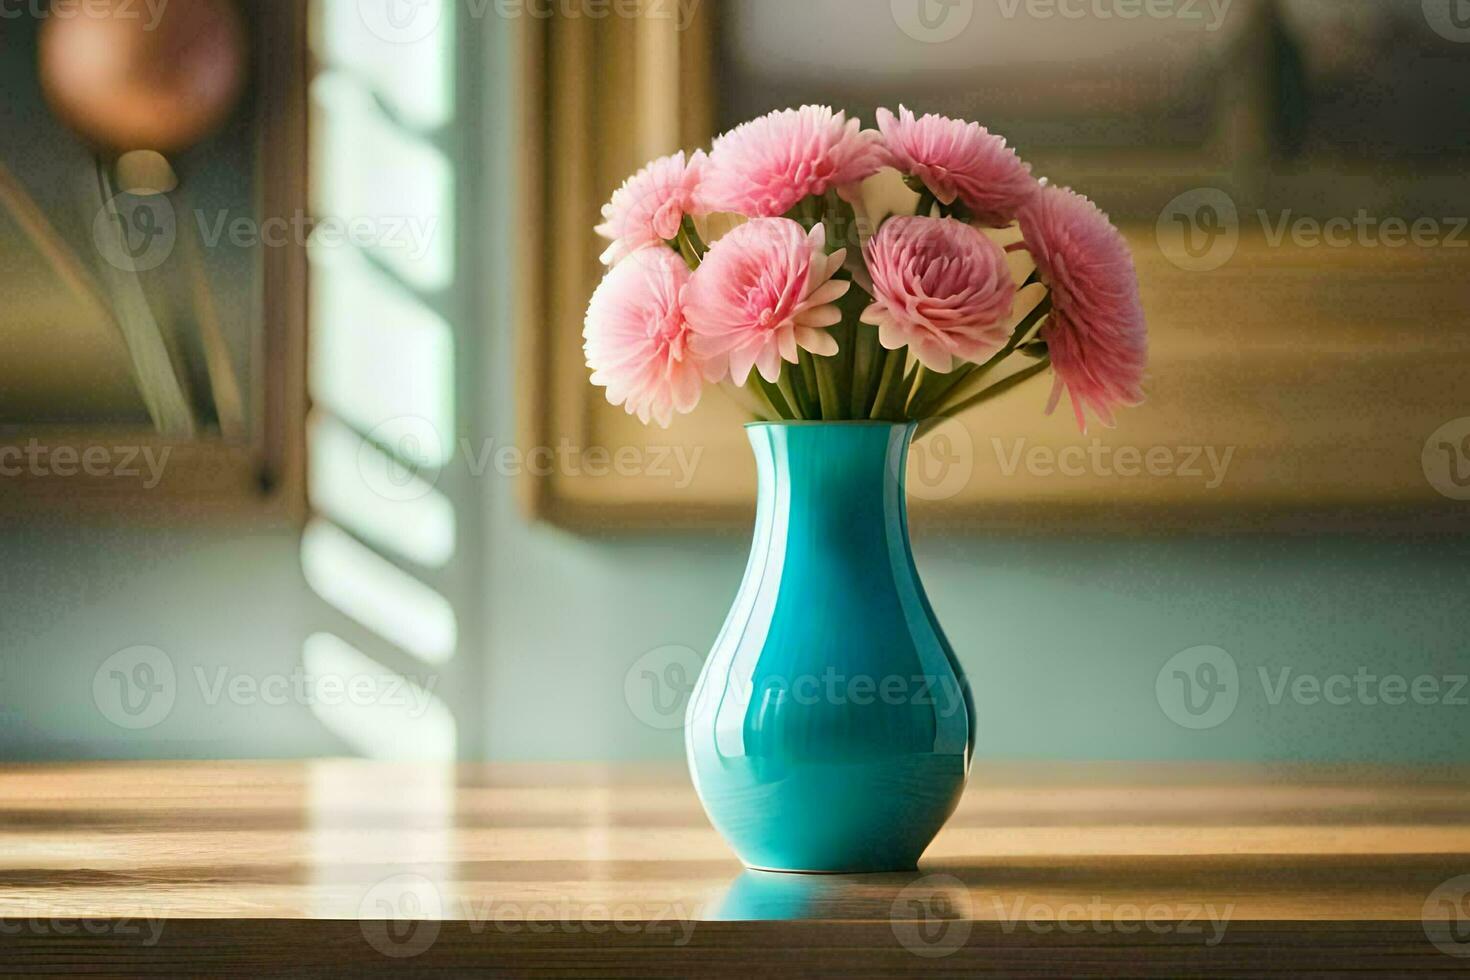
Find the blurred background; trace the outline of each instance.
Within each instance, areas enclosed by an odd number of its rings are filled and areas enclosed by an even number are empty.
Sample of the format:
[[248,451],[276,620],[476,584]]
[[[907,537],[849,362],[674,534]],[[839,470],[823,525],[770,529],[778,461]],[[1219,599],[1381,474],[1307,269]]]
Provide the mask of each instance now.
[[286,5],[263,0],[26,0],[0,9],[0,757],[30,759],[308,757],[679,759],[682,707],[744,571],[753,471],[734,407],[713,405],[667,431],[640,431],[602,404],[580,361],[580,315],[597,277],[596,209],[637,165],[774,108],[822,101],[871,120],[878,105],[954,114],[1001,131],[1047,178],[1085,190],[1134,242],[1155,342],[1149,402],[1110,432],[1080,436],[1021,392],[918,451],[911,475],[920,573],[973,686],[984,758],[1449,761],[1470,759],[1470,250],[1470,5],[1457,0],[322,0]]

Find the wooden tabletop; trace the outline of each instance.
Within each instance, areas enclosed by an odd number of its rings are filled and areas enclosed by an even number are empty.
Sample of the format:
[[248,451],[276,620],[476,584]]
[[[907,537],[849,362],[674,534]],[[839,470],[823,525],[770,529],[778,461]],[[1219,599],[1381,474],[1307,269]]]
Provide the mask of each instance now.
[[431,766],[335,761],[295,763],[41,765],[0,768],[0,974],[47,967],[61,972],[234,969],[258,975],[427,974],[746,975],[757,969],[871,973],[1146,974],[1337,971],[1354,968],[1464,973],[1470,958],[1470,771],[1218,765],[978,765],[963,804],[914,874],[847,876],[777,875],[744,871],[708,824],[681,768],[566,765]]

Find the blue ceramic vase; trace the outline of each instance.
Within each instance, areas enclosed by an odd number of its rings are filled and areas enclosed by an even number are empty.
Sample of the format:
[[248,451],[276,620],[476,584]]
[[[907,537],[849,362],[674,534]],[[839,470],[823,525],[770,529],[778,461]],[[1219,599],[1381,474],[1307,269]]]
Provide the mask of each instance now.
[[973,749],[974,711],[968,683],[934,616],[913,562],[907,520],[903,474],[914,425],[873,422],[756,423],[746,427],[760,473],[754,545],[742,585],[689,701],[685,743],[694,783],[710,819],[746,865],[757,870],[846,873],[912,870],[961,797]]

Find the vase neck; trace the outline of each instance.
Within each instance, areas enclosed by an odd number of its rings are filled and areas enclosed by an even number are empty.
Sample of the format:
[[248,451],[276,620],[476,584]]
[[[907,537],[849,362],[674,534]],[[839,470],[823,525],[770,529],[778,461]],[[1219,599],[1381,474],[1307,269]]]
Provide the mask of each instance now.
[[865,541],[876,550],[908,546],[904,477],[908,449],[914,428],[911,424],[807,423],[751,425],[747,428],[759,471],[758,527],[766,532],[772,545],[798,534],[805,545],[839,545],[849,552]]

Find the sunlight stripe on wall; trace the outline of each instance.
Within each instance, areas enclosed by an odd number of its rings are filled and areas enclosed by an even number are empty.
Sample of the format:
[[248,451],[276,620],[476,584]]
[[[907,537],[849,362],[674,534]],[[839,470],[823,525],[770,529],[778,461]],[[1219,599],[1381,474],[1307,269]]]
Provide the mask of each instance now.
[[449,602],[428,586],[403,571],[331,523],[314,519],[304,531],[301,549],[303,571],[309,585],[325,601],[390,642],[430,664],[441,664],[452,658],[457,640],[457,623]]
[[456,723],[448,708],[435,693],[442,680],[434,673],[407,677],[378,663],[335,635],[321,632],[308,637],[303,646],[303,665],[316,693],[311,705],[312,712],[324,726],[368,758],[431,761],[452,761],[456,753]]

